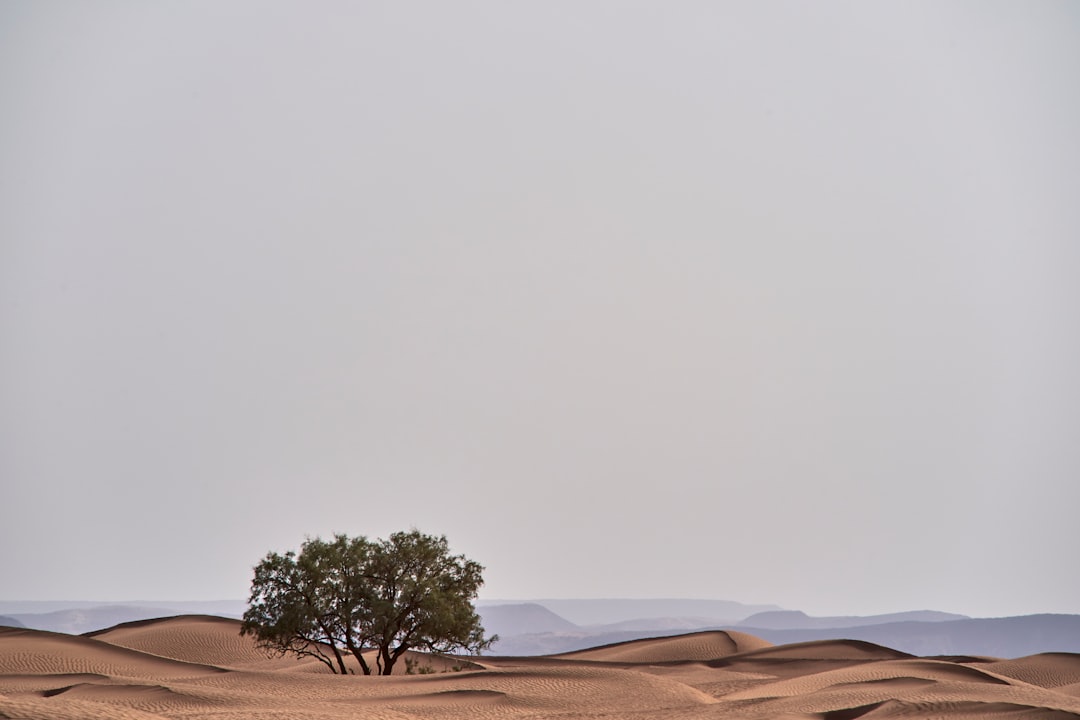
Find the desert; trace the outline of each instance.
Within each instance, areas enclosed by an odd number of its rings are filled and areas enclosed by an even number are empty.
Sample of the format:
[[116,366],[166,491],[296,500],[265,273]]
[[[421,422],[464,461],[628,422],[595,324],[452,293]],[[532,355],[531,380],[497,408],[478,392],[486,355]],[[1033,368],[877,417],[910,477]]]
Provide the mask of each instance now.
[[1080,360],[1080,0],[975,1],[439,0],[0,0],[0,720],[633,719],[1080,718]]
[[392,676],[332,675],[318,660],[270,656],[249,637],[241,637],[239,620],[212,616],[187,615],[126,623],[82,636],[23,628],[0,628],[0,717],[24,720],[210,718],[244,720],[259,718],[333,719],[358,717],[403,720],[407,718],[810,718],[1080,718],[1080,654],[1046,653],[1021,658],[963,657],[918,657],[867,642],[841,639],[778,645],[739,631],[709,631],[629,641],[559,655],[450,657],[410,653],[407,673]]

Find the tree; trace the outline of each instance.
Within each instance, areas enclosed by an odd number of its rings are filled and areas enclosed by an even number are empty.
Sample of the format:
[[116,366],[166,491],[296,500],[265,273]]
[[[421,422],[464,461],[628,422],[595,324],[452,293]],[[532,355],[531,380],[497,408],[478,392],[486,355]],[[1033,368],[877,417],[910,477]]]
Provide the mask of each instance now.
[[426,535],[414,530],[392,534],[388,539],[371,541],[366,538],[335,535],[333,540],[309,539],[302,544],[300,552],[269,553],[255,568],[249,604],[240,633],[256,637],[259,646],[278,653],[317,658],[335,673],[347,673],[346,657],[351,654],[365,675],[374,670],[363,654],[375,650],[375,672],[390,675],[397,661],[410,648],[445,654],[463,649],[475,653],[489,647],[497,637],[485,638],[483,627],[472,603],[482,583],[483,566],[460,555],[451,555],[446,538]]

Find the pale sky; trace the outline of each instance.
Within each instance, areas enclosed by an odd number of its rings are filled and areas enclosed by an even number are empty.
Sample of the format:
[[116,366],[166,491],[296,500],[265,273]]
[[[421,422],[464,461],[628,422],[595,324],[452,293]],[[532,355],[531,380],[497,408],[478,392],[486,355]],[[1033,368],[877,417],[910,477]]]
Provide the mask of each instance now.
[[1080,611],[1080,220],[1080,6],[1070,2],[266,2],[4,1],[0,17],[0,599],[209,599],[246,597],[255,562],[330,532],[377,536],[416,526],[487,566],[485,597],[688,597],[772,603],[821,615],[929,608],[978,615]]

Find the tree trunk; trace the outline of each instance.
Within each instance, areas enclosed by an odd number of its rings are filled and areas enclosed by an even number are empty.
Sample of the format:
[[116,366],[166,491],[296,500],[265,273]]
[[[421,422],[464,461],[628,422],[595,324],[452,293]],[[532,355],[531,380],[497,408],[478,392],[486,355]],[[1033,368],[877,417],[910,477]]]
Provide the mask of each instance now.
[[371,669],[362,654],[363,648],[357,646],[350,636],[347,640],[349,650],[358,662],[364,675],[371,675]]
[[348,674],[348,671],[341,653],[335,645],[331,644],[332,649],[340,669],[340,674]]
[[385,675],[391,675],[393,667],[396,661],[397,656],[389,651],[389,645],[380,647],[379,653],[380,661],[380,674]]
[[347,675],[348,671],[343,659],[342,655],[334,641],[333,635],[324,623],[317,621],[320,628],[326,641],[325,643],[331,648],[340,669],[340,674]]

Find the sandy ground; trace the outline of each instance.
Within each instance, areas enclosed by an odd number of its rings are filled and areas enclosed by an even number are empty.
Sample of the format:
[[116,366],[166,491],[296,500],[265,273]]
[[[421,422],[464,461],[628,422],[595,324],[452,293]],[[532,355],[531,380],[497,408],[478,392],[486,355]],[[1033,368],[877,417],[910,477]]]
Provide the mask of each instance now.
[[852,718],[1080,718],[1080,655],[1056,653],[1020,658],[918,658],[864,642],[840,640],[773,647],[755,636],[733,632],[711,632],[630,642],[557,656],[530,658],[484,657],[469,661],[414,655],[424,674],[384,677],[334,676],[315,660],[269,657],[239,634],[239,621],[203,616],[181,617],[127,624],[86,637],[0,627],[0,718],[55,719],[108,719],[215,718],[220,720],[377,718],[457,718],[817,718],[825,720]]

